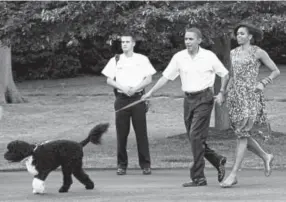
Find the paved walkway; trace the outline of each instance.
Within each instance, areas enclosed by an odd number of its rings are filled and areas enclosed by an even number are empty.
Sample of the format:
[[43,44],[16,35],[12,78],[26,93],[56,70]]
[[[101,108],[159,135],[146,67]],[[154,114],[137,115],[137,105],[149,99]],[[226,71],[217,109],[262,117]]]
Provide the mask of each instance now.
[[78,201],[87,201],[138,202],[146,201],[150,202],[157,201],[167,202],[174,201],[178,202],[185,201],[255,201],[286,201],[286,195],[285,189],[286,185],[286,171],[274,171],[271,177],[266,178],[261,170],[244,170],[240,172],[239,180],[239,184],[232,188],[228,189],[221,189],[216,181],[217,177],[215,171],[207,169],[206,174],[208,181],[208,186],[193,188],[185,188],[181,187],[181,183],[188,181],[188,170],[153,170],[153,174],[149,176],[143,176],[140,170],[129,170],[127,176],[116,176],[114,171],[88,171],[88,173],[96,183],[96,189],[90,191],[84,189],[84,187],[74,179],[74,183],[71,188],[69,193],[61,194],[57,192],[61,184],[61,172],[53,172],[48,178],[46,184],[46,189],[47,193],[44,195],[32,195],[31,188],[32,177],[26,172],[4,172],[0,173],[1,182],[0,185],[0,201],[33,201],[37,202],[52,201]]

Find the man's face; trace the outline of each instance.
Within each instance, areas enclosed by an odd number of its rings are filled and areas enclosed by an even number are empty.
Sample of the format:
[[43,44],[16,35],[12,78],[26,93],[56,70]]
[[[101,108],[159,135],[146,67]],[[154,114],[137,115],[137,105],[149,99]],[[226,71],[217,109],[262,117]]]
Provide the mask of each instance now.
[[188,51],[192,51],[190,52],[197,50],[198,47],[201,42],[201,38],[197,36],[197,34],[193,32],[186,32],[185,35],[185,41],[186,49],[187,47]]
[[131,36],[122,36],[121,39],[121,45],[123,52],[125,52],[133,50],[133,49],[135,45],[135,43]]

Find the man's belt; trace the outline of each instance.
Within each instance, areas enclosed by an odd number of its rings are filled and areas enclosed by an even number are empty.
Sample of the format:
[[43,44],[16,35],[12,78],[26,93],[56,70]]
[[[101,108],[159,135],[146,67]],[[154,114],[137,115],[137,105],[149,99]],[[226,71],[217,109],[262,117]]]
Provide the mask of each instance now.
[[204,92],[208,92],[206,91],[211,90],[211,87],[209,87],[207,88],[199,91],[193,92],[185,92],[185,95],[188,96],[194,96],[200,94]]
[[[134,93],[131,97],[136,96],[140,96],[144,94],[144,90],[142,90],[142,91]],[[124,93],[122,92],[117,90],[117,94],[125,96],[129,97]]]

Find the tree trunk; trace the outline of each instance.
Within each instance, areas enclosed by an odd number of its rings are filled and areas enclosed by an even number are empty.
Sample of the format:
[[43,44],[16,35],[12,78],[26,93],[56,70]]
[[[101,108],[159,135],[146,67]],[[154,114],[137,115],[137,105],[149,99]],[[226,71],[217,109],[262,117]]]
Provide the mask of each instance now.
[[13,78],[11,60],[11,48],[0,44],[0,104],[9,103],[22,103],[25,101],[19,92],[14,82]]
[[[223,36],[215,39],[214,42],[212,49],[216,54],[218,57],[228,70],[230,69],[230,56],[231,42],[230,37],[229,35],[225,35]],[[215,128],[221,130],[226,130],[230,128],[230,124],[228,115],[228,111],[226,106],[226,102],[221,106],[215,105]],[[215,95],[219,92],[221,85],[221,81],[220,77],[216,76],[216,79],[214,87]]]

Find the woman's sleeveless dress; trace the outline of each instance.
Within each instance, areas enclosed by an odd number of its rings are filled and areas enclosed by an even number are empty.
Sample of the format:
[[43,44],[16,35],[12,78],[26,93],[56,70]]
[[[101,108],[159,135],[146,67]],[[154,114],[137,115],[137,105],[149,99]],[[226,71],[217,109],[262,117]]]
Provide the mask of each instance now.
[[271,130],[267,118],[265,107],[265,101],[263,92],[255,92],[259,70],[261,63],[255,56],[256,52],[260,47],[255,46],[251,46],[250,53],[246,56],[241,57],[241,47],[238,47],[232,50],[230,55],[231,59],[232,68],[230,73],[232,78],[232,83],[231,81],[228,89],[226,101],[227,107],[229,111],[230,124],[235,133],[239,137],[248,137],[258,132],[262,135],[261,129],[265,127],[267,132],[263,134],[265,139],[270,137]]

